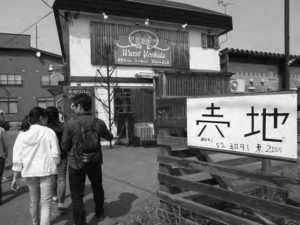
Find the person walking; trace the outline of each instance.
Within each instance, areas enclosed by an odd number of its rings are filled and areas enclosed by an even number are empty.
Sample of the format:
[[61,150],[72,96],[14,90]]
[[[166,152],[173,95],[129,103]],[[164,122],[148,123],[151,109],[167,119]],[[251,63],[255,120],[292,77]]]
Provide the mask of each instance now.
[[47,115],[45,109],[38,107],[34,107],[30,112],[28,116],[28,121],[30,125],[29,130],[19,132],[13,147],[13,168],[14,174],[11,189],[17,192],[20,175],[25,179],[29,188],[30,202],[30,211],[33,223],[33,225],[50,225],[52,200],[53,175],[57,173],[56,165],[58,165],[60,161],[60,151],[57,138],[55,132],[51,129],[45,126],[47,123]]
[[[66,209],[64,205],[66,189],[66,184],[67,162],[67,152],[61,151],[60,158],[61,159],[60,163],[57,167],[57,175],[54,175],[53,192],[53,199],[54,201],[58,201],[58,213],[63,213],[67,210]],[[47,126],[53,130],[55,132],[59,142],[59,145],[61,145],[62,136],[63,132],[63,126],[59,119],[59,110],[55,107],[51,106],[46,108],[47,113],[48,117]]]
[[7,154],[6,147],[5,147],[3,138],[5,130],[3,129],[5,128],[0,127],[0,206],[2,203],[2,178],[5,166],[5,162],[7,157]]
[[[86,215],[83,201],[86,175],[87,175],[91,183],[94,198],[95,208],[95,216],[98,221],[103,220],[104,208],[103,209],[104,201],[104,192],[102,184],[102,155],[100,142],[100,138],[102,137],[109,141],[113,139],[113,136],[103,121],[95,117],[91,114],[92,100],[90,96],[83,93],[74,95],[73,99],[72,108],[78,117],[75,119],[71,119],[65,122],[61,146],[63,151],[67,151],[69,163],[68,169],[69,173],[69,181],[72,203],[73,218],[76,225],[86,225]],[[94,143],[97,143],[96,148]]]

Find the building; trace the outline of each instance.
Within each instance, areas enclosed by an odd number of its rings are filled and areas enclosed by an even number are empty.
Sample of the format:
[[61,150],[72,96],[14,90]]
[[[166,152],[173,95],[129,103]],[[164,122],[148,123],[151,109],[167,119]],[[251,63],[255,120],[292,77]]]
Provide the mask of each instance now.
[[[283,90],[283,84],[282,80],[284,75],[285,58],[284,54],[279,54],[238,49],[225,49],[221,51],[221,67],[223,71],[232,72],[233,74],[231,84],[231,90],[234,92],[255,92],[278,91]],[[297,89],[300,85],[300,56],[291,55],[290,66],[290,89]]]
[[[162,0],[136,1],[126,0],[111,1],[107,0],[90,1],[78,0],[56,0],[53,7],[63,56],[67,64],[67,81],[70,86],[94,86],[96,96],[95,105],[95,113],[108,124],[109,117],[114,118],[114,132],[124,137],[124,124],[129,121],[129,126],[133,123],[135,130],[134,135],[142,137],[143,127],[153,128],[153,121],[156,117],[155,100],[156,96],[164,96],[170,94],[183,95],[185,92],[175,92],[169,84],[172,77],[178,80],[187,75],[192,75],[207,81],[213,77],[229,75],[220,72],[219,43],[219,37],[232,29],[232,18],[227,15],[190,5]],[[110,91],[114,92],[114,98],[108,102],[107,77],[110,77]],[[107,113],[106,105],[110,102],[112,106],[111,115]],[[198,91],[197,87],[187,91]]]
[[46,107],[55,105],[54,97],[48,90],[49,88],[58,86],[58,82],[63,80],[62,69],[63,68],[61,56],[34,48],[30,48],[30,35],[25,35],[0,33],[0,109],[4,111],[9,122],[21,121],[26,114],[28,114],[31,108],[37,106]]

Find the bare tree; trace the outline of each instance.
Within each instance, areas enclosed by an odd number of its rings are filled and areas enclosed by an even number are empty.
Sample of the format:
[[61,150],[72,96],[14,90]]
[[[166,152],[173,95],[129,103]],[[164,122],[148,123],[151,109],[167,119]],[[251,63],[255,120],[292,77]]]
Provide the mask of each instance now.
[[[118,87],[118,83],[117,79],[112,79],[114,72],[117,67],[114,62],[113,55],[113,51],[111,45],[109,45],[105,44],[103,51],[99,53],[101,56],[105,64],[101,66],[100,67],[97,71],[97,73],[95,83],[99,83],[101,87],[105,89],[107,92],[107,100],[105,100],[101,99],[101,95],[99,98],[95,93],[95,97],[103,106],[103,107],[108,115],[108,123],[110,133],[112,131],[112,127],[114,123],[114,118],[112,118],[112,103],[114,99],[115,93]],[[98,74],[101,78],[102,79],[98,82],[97,77]],[[110,147],[112,147],[112,143],[110,140]]]

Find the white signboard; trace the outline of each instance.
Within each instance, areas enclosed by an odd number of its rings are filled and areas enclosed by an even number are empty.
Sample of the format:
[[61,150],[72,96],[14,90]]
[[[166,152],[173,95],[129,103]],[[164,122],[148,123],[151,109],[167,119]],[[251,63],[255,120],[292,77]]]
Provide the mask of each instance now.
[[293,93],[268,94],[241,96],[219,97],[187,98],[187,144],[192,147],[208,148],[224,152],[228,151],[261,156],[277,157],[291,159],[297,159],[297,95]]

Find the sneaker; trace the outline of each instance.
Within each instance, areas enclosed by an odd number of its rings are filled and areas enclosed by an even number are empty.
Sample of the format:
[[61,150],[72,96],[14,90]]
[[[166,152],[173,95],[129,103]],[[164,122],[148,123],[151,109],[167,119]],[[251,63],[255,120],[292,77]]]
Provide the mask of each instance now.
[[59,201],[58,200],[57,196],[53,196],[53,201],[55,202]]
[[67,209],[64,205],[64,203],[58,203],[58,212],[60,213],[64,213],[68,210]]

